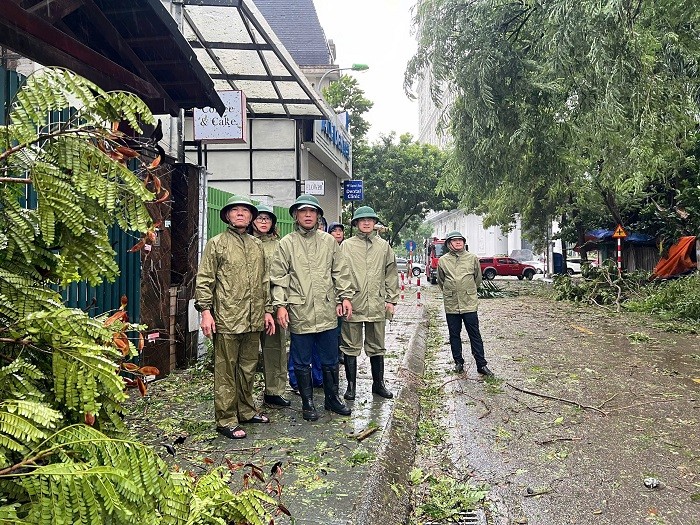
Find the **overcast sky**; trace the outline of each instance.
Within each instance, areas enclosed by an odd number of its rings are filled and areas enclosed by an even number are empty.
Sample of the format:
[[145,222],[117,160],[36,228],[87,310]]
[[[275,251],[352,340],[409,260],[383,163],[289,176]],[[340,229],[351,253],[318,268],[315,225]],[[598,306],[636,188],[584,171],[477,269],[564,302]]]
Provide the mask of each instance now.
[[411,34],[411,10],[416,0],[355,0],[351,2],[341,2],[337,0],[313,0],[327,39],[335,41],[337,53],[336,63],[341,67],[348,67],[354,63],[365,63],[371,68],[363,73],[348,72],[357,78],[368,99],[374,101],[374,108],[365,115],[371,125],[368,138],[372,142],[381,135],[394,131],[399,135],[408,131],[416,138],[418,134],[418,110],[417,103],[408,99],[403,90],[403,77],[407,61],[413,56],[416,48],[415,40]]

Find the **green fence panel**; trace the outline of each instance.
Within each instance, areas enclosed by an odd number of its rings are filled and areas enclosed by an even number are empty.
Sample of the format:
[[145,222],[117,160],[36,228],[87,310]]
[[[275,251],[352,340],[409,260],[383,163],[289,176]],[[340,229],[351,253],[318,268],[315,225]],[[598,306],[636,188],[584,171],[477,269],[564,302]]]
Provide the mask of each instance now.
[[274,212],[277,217],[277,227],[279,235],[282,237],[294,231],[294,220],[290,215],[287,207],[278,206],[274,206],[273,209]]
[[[228,200],[233,194],[216,188],[208,187],[207,206],[207,238],[209,239],[226,230],[226,225],[220,220],[220,212]],[[290,233],[294,230],[294,221],[288,212],[288,208],[280,206],[274,206],[273,210],[277,218],[277,229],[281,237]],[[257,201],[252,202],[257,203]]]
[[226,230],[226,226],[220,217],[220,212],[228,200],[233,194],[209,186],[207,189],[207,239],[211,239],[216,235]]

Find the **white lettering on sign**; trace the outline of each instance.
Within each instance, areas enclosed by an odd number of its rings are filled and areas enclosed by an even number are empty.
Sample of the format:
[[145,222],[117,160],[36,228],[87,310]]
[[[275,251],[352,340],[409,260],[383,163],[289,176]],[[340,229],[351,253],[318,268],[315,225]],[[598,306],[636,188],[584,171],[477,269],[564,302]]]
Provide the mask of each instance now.
[[312,195],[325,195],[325,181],[313,180],[305,180],[305,193]]
[[195,108],[193,112],[194,130],[194,138],[206,143],[247,142],[247,122],[245,104],[245,94],[241,91],[218,91],[218,95],[225,104],[226,109],[223,115],[219,115],[215,108],[207,107],[201,109]]

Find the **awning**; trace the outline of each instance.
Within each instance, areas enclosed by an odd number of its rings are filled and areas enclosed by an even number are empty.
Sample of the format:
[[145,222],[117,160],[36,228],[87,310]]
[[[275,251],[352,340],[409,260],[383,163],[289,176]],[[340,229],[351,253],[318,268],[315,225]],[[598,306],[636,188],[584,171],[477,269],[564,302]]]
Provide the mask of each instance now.
[[91,80],[106,90],[127,90],[141,96],[154,113],[178,114],[179,109],[210,106],[223,112],[224,106],[215,90],[213,81],[206,73],[170,15],[159,0],[1,0],[0,5],[0,45],[43,65],[67,68]]
[[321,119],[335,120],[335,114],[305,77],[251,0],[184,0],[184,14],[183,33],[206,71],[213,80],[217,90],[241,90],[246,94],[248,116],[259,118]]

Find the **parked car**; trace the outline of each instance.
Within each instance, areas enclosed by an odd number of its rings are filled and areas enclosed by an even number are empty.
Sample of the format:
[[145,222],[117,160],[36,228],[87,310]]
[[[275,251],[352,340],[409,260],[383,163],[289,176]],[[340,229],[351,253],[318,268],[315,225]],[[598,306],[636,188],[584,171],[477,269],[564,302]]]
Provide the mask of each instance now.
[[[396,261],[398,272],[408,273],[408,259],[401,257],[396,257]],[[411,273],[415,276],[419,276],[422,271],[421,267],[414,262],[412,266]]]
[[567,275],[573,275],[581,272],[581,258],[570,258],[572,259],[567,259],[566,263],[567,267]]
[[495,257],[483,257],[479,259],[482,272],[484,279],[493,280],[497,275],[504,276],[515,276],[520,280],[525,279],[532,280],[536,272],[536,268],[531,265],[521,263],[515,259],[508,257],[493,256]]
[[545,270],[545,264],[543,261],[537,260],[528,260],[526,261],[522,261],[522,264],[533,266],[535,269],[537,274],[543,274]]

